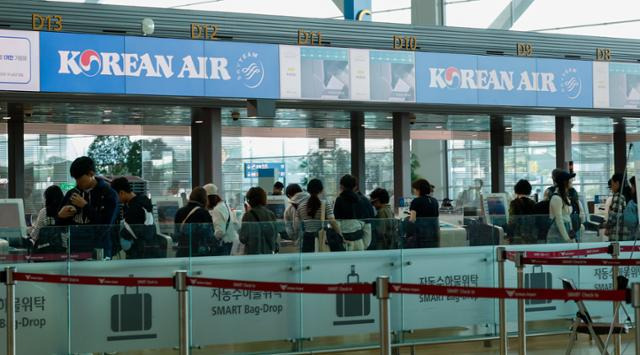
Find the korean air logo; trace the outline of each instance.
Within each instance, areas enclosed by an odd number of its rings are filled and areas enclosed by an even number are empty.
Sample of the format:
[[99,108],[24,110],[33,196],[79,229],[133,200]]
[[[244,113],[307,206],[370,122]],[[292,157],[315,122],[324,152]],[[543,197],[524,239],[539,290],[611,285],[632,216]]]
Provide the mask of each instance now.
[[448,67],[445,72],[444,79],[448,87],[459,88],[461,83],[461,74],[459,69],[455,67]]
[[247,88],[254,89],[258,87],[262,84],[265,75],[264,66],[258,54],[258,53],[250,51],[243,54],[238,58],[236,65],[236,79],[242,82]]
[[573,100],[577,98],[581,95],[582,87],[582,83],[581,79],[578,74],[576,68],[567,68],[563,73],[561,77],[561,90],[566,94],[568,98]]
[[90,77],[96,76],[100,71],[102,66],[100,55],[96,51],[91,49],[88,49],[83,51],[80,55],[79,65],[82,70],[82,73],[87,76]]

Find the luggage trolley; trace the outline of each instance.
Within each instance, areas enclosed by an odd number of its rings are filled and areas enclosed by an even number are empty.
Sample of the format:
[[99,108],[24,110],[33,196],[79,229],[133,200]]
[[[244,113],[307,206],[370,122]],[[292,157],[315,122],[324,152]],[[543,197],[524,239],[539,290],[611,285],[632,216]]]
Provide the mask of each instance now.
[[[602,322],[594,322],[582,300],[575,300],[578,310],[571,326],[570,340],[566,351],[566,355],[570,355],[577,339],[578,334],[589,334],[597,346],[601,354],[606,355],[610,355],[606,348],[607,346],[600,337],[601,334],[607,336],[611,330],[612,323]],[[617,323],[613,325],[612,334],[627,334],[629,331],[627,324]],[[577,290],[572,280],[562,278],[563,289],[573,291]]]

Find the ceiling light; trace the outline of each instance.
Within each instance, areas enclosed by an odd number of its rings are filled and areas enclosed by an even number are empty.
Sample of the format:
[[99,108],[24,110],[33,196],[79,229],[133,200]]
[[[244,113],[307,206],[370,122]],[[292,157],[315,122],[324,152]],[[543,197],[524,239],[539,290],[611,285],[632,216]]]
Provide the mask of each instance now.
[[512,130],[512,127],[505,127],[505,130]]
[[476,120],[473,118],[468,118],[467,121],[470,122]]
[[12,118],[9,116],[3,116],[2,119],[5,120],[9,120]]
[[442,129],[443,127],[444,126],[439,125],[434,127],[437,129]]
[[105,118],[101,121],[106,122],[111,122],[111,119],[107,118]]
[[107,109],[103,111],[104,114],[108,114],[112,113],[112,110],[108,109]]
[[201,124],[204,122],[201,120],[196,120],[195,123],[197,124]]
[[386,116],[387,119],[393,119],[393,116]]

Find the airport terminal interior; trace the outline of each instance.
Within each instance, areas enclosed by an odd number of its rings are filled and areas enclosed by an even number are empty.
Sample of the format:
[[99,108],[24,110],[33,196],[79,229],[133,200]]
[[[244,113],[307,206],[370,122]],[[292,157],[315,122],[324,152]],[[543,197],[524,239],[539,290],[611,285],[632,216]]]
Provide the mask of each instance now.
[[635,176],[640,174],[640,56],[637,5],[626,1],[478,0],[0,0],[0,349],[7,354],[527,354],[640,354],[640,251]]

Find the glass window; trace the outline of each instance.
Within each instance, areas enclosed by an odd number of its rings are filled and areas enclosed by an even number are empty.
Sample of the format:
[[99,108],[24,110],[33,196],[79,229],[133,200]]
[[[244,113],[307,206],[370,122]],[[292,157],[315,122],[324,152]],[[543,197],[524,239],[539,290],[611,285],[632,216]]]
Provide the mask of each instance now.
[[392,196],[394,187],[393,150],[393,141],[391,137],[391,131],[377,130],[371,130],[367,129],[365,132],[365,177],[365,188],[367,196],[373,190],[378,187],[386,189]]
[[7,123],[0,123],[0,198],[8,198],[8,146]]
[[593,199],[595,195],[609,194],[607,183],[614,172],[613,131],[613,123],[611,118],[577,117],[572,117],[572,158],[574,163],[573,167],[574,171],[577,175],[574,181],[574,185],[577,191],[588,201]]

